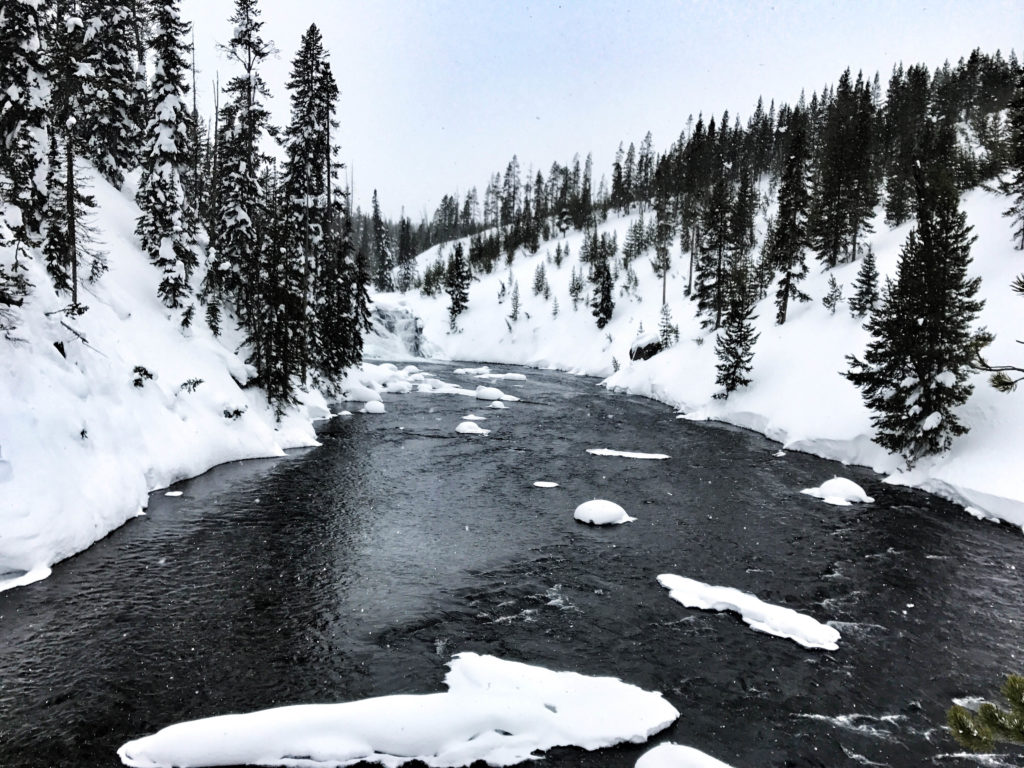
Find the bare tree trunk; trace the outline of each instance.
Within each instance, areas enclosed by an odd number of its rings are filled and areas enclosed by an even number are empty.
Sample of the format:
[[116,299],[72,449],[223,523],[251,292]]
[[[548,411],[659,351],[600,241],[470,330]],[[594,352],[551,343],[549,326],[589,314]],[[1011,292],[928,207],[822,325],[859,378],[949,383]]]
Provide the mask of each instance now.
[[78,265],[77,232],[77,218],[75,188],[74,165],[73,131],[69,129],[65,148],[66,165],[65,211],[68,235],[68,258],[71,272],[72,306],[73,311],[77,313],[79,308],[78,295],[78,280],[77,269]]

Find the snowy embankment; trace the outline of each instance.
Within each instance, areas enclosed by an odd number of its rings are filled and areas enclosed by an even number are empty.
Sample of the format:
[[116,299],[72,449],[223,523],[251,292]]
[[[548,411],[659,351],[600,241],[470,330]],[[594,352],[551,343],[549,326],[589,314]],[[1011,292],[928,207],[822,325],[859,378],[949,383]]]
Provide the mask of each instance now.
[[536,759],[536,752],[563,745],[593,750],[625,742],[642,743],[674,722],[680,713],[660,695],[608,677],[599,678],[541,668],[472,653],[453,656],[446,679],[447,693],[395,695],[337,704],[289,706],[246,714],[221,716],[169,726],[155,734],[124,744],[117,752],[126,765],[142,768],[236,765],[339,766],[365,761],[394,767],[417,759],[429,766],[467,766],[479,760],[500,767]]
[[[98,248],[107,254],[109,270],[94,283],[82,285],[80,300],[89,310],[71,318],[61,311],[69,302],[53,292],[40,259],[27,261],[28,277],[35,287],[17,316],[17,328],[0,341],[0,591],[47,577],[53,564],[82,550],[145,509],[149,492],[231,460],[282,455],[287,448],[317,445],[312,421],[329,416],[325,401],[317,391],[303,395],[302,401],[278,422],[259,391],[242,388],[253,372],[234,351],[241,341],[227,322],[222,338],[214,338],[200,316],[186,332],[156,298],[160,273],[138,249],[133,231],[138,214],[130,187],[120,193],[94,174],[93,191],[99,205],[94,219]],[[368,365],[350,377],[352,387],[368,384],[374,396],[396,373]]]
[[[629,348],[639,334],[658,330],[662,288],[646,254],[633,261],[638,289],[623,293],[621,276],[616,282],[614,316],[601,331],[584,300],[574,312],[568,289],[571,269],[578,269],[582,232],[541,244],[537,255],[518,253],[510,270],[502,259],[492,274],[481,276],[471,284],[469,308],[458,320],[458,332],[450,333],[446,296],[424,297],[417,292],[380,295],[382,305],[407,308],[423,319],[423,334],[447,359],[528,365],[602,377],[609,388],[656,399],[679,408],[688,420],[720,420],[763,433],[786,448],[875,469],[893,483],[919,487],[954,500],[978,514],[1024,525],[1024,449],[1018,437],[1024,432],[1024,392],[1003,394],[991,389],[984,374],[974,376],[975,392],[958,414],[971,433],[956,440],[951,451],[905,472],[899,460],[871,442],[870,412],[864,407],[858,390],[842,376],[848,354],[862,355],[868,336],[859,319],[852,317],[847,304],[860,262],[842,265],[833,271],[845,298],[833,316],[821,304],[829,279],[809,253],[810,275],[801,286],[813,301],[791,306],[785,326],[775,325],[774,286],[757,308],[759,338],[754,351],[752,386],[716,401],[714,335],[700,329],[692,303],[684,296],[690,259],[675,242],[666,292],[673,320],[680,328],[680,342],[645,361],[629,361]],[[985,355],[992,363],[1024,364],[1019,338],[1024,301],[1008,288],[1012,278],[1024,269],[1019,252],[1013,250],[1003,197],[979,188],[964,195],[963,208],[976,235],[971,273],[982,276],[981,296],[987,301],[980,322],[997,336]],[[912,223],[890,230],[879,217],[870,240],[882,275],[894,276],[898,255]],[[617,233],[620,252],[634,215],[609,219],[599,231]],[[551,298],[533,292],[535,269],[543,262]],[[447,243],[419,256],[420,269],[452,251]],[[519,319],[510,320],[512,281],[519,282]],[[552,258],[559,243],[572,254],[557,267]]]

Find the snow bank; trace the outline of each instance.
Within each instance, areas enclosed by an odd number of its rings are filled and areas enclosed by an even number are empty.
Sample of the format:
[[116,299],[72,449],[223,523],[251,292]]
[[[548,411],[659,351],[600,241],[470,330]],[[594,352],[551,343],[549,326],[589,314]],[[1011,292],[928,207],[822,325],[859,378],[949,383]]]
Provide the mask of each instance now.
[[455,431],[460,434],[475,435],[480,435],[485,436],[489,434],[491,430],[481,428],[478,424],[472,421],[463,421],[457,426]]
[[705,610],[734,611],[754,630],[792,640],[805,647],[828,650],[837,650],[840,633],[830,626],[821,623],[809,616],[787,608],[766,603],[752,595],[730,587],[714,586],[673,574],[661,574],[658,578],[659,583],[670,591],[670,596],[687,607]]
[[852,502],[867,503],[873,503],[874,499],[866,495],[865,491],[859,485],[848,479],[839,477],[834,477],[818,487],[805,489],[800,492],[821,499],[827,503],[840,506],[849,506]]
[[586,452],[590,454],[601,456],[621,457],[638,459],[661,460],[668,459],[671,457],[664,454],[621,451],[600,448],[602,449],[587,449]]
[[625,742],[641,743],[676,720],[680,714],[658,693],[648,692],[610,677],[598,678],[551,670],[473,653],[456,654],[445,679],[447,693],[388,696],[338,704],[298,705],[239,715],[228,715],[178,724],[122,746],[117,752],[124,764],[138,768],[217,766],[247,764],[301,766],[349,765],[363,760],[392,767],[419,759],[429,766],[467,766],[478,760],[502,767],[537,758],[534,753],[558,746],[575,746],[593,750]]
[[730,766],[696,749],[670,742],[666,742],[655,747],[644,754],[635,764],[635,768],[731,768]]
[[[647,360],[629,361],[629,350],[641,327],[649,340],[659,325],[662,285],[644,255],[633,262],[638,288],[623,294],[617,284],[613,317],[605,329],[597,329],[585,295],[575,311],[568,291],[572,270],[579,270],[584,233],[572,232],[541,244],[535,255],[518,251],[511,268],[476,276],[460,334],[449,334],[447,298],[406,294],[408,303],[423,320],[424,334],[436,343],[448,359],[524,365],[603,377],[608,388],[658,400],[681,409],[690,419],[722,421],[763,433],[786,448],[868,467],[888,476],[889,481],[922,488],[1024,527],[1024,443],[1024,395],[994,392],[983,373],[972,377],[975,393],[957,415],[971,432],[956,439],[950,452],[936,460],[920,461],[911,473],[872,440],[871,413],[865,408],[858,390],[840,373],[848,368],[846,354],[862,354],[869,337],[861,320],[852,316],[845,300],[833,316],[820,304],[832,273],[849,298],[860,263],[843,264],[826,274],[814,268],[800,286],[813,301],[792,304],[784,327],[775,325],[774,285],[755,311],[759,339],[754,349],[752,385],[717,400],[715,335],[701,328],[692,302],[685,297],[689,255],[680,251],[678,238],[671,243],[667,291],[672,321],[680,327],[680,341]],[[1022,301],[1008,286],[1021,269],[1020,254],[1013,250],[1004,197],[979,188],[963,196],[962,207],[977,237],[970,274],[983,277],[979,297],[986,301],[979,322],[997,335],[985,356],[990,362],[1022,365],[1024,355],[1017,340]],[[867,242],[875,252],[881,282],[894,275],[899,251],[913,222],[889,230],[880,211]],[[534,273],[543,262],[552,299],[522,291],[519,320],[507,322],[508,303],[495,302],[502,283],[532,284]],[[598,227],[600,233],[616,234],[620,245],[637,216],[610,217]],[[420,270],[434,261],[443,245],[418,256]],[[552,259],[557,245],[571,254],[557,266]],[[763,216],[756,221],[759,240],[766,230]],[[557,299],[560,312],[552,317],[553,300]]]
[[595,525],[621,524],[634,521],[637,519],[628,515],[622,507],[615,503],[607,500],[596,499],[581,504],[575,509],[574,518],[578,521]]

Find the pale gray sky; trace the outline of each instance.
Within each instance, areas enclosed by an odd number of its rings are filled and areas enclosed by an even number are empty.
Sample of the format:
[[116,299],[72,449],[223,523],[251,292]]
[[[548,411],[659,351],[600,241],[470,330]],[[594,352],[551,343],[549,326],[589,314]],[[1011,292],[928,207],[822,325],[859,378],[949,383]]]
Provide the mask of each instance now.
[[[975,47],[1021,53],[1024,7],[1022,0],[897,0],[740,2],[736,0],[586,0],[554,2],[516,2],[506,0],[262,0],[264,31],[281,52],[264,72],[275,98],[271,106],[277,124],[288,122],[288,97],[284,85],[302,33],[313,22],[322,29],[341,92],[339,107],[341,158],[354,171],[356,202],[366,208],[375,187],[385,214],[396,218],[402,205],[415,222],[425,210],[430,215],[443,194],[485,186],[491,173],[503,170],[514,152],[523,168],[548,170],[552,161],[569,162],[574,152],[594,152],[594,185],[608,170],[618,142],[640,141],[649,129],[660,152],[680,134],[690,113],[749,115],[758,97],[794,102],[803,88],[810,92],[835,81],[845,67],[881,73],[884,88],[893,64],[923,62],[933,67],[968,54]],[[228,41],[233,0],[182,0],[182,15],[195,23],[202,111],[211,112],[210,83],[219,68],[223,83],[233,72],[214,44]]]

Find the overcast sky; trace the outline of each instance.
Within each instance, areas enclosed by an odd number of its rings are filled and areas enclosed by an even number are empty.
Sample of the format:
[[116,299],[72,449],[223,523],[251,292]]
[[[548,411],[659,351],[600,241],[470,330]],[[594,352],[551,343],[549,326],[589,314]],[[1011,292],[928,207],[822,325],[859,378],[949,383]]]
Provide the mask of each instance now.
[[[443,194],[484,187],[491,173],[503,170],[514,152],[523,168],[548,170],[552,161],[569,162],[575,152],[594,152],[594,186],[608,170],[618,142],[640,141],[649,129],[661,152],[680,134],[690,113],[750,115],[758,96],[789,102],[835,81],[844,68],[881,73],[883,89],[894,62],[923,62],[933,67],[968,54],[974,48],[1021,52],[1024,0],[886,0],[744,2],[729,0],[564,0],[560,3],[490,0],[262,0],[264,33],[281,51],[264,72],[275,98],[271,107],[277,125],[288,121],[288,96],[284,85],[301,36],[312,22],[321,27],[341,93],[339,107],[341,158],[353,173],[356,200],[365,210],[375,187],[386,216],[397,217],[402,207],[416,222],[425,210],[430,216]],[[215,46],[228,40],[234,0],[182,0],[182,15],[195,23],[201,111],[212,111],[211,82],[219,69],[222,84],[234,72]]]

